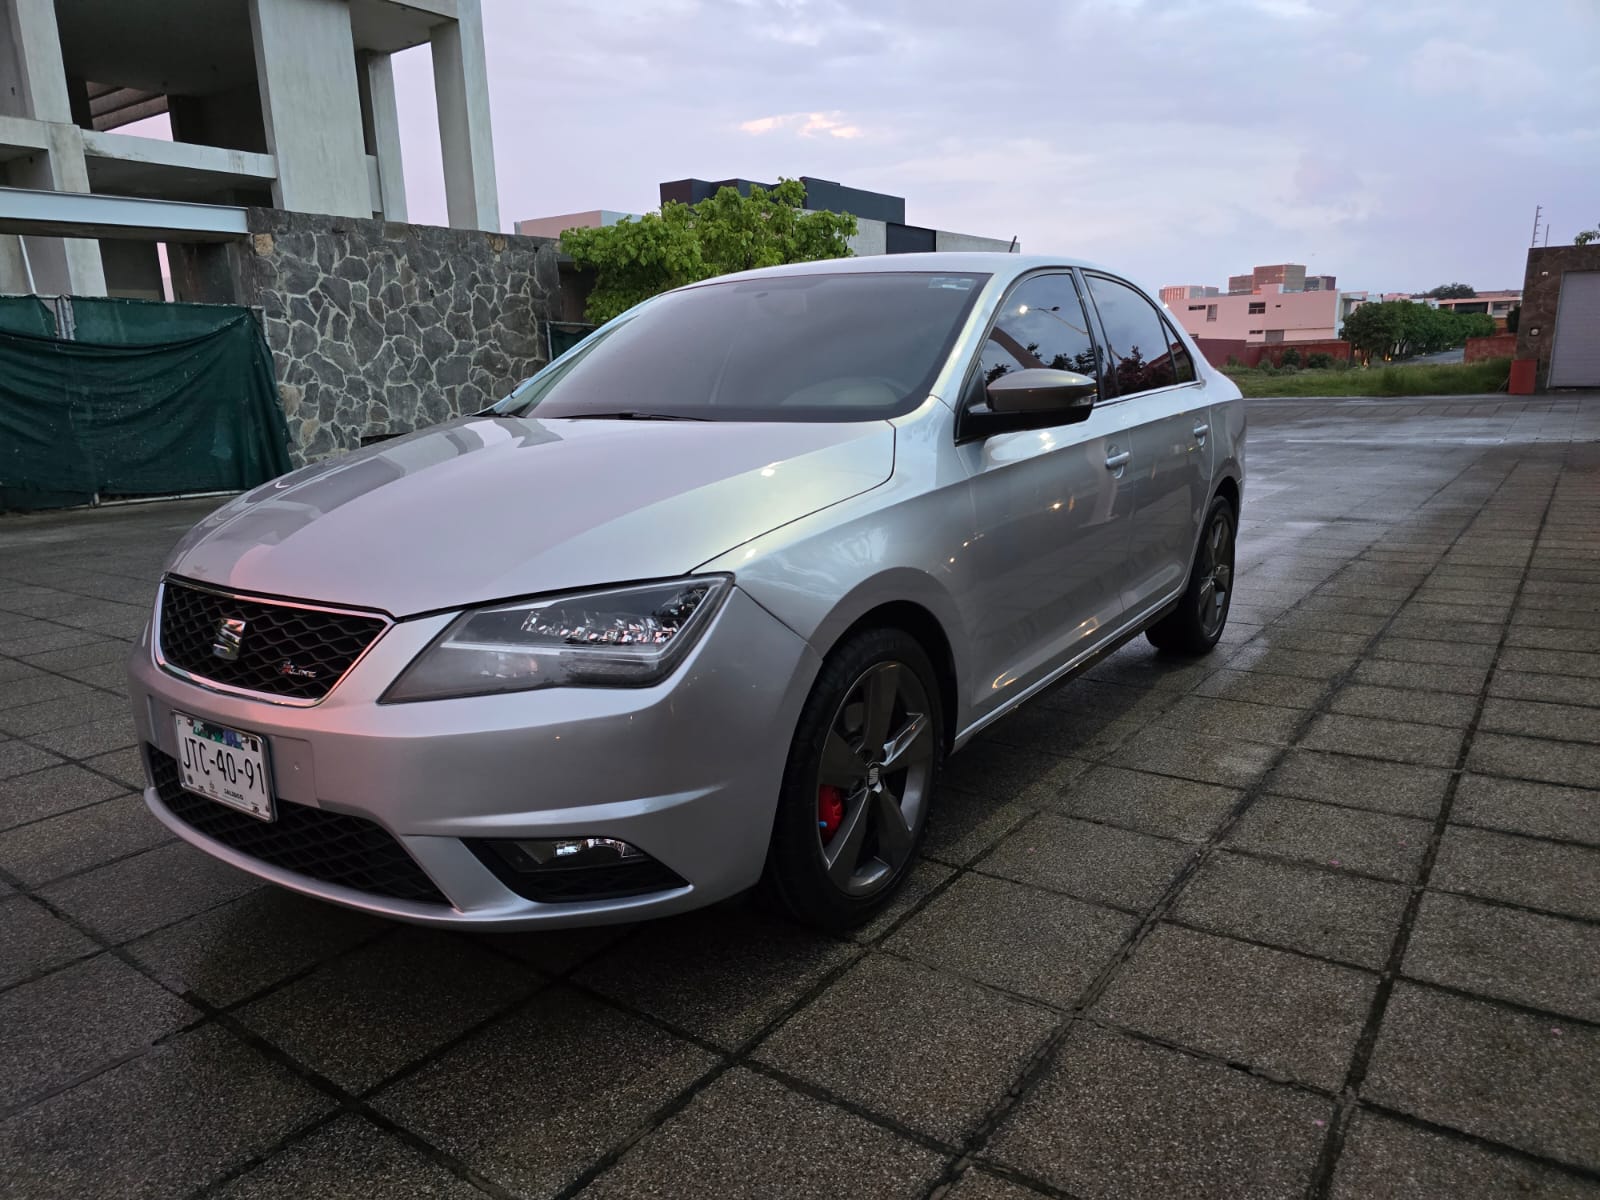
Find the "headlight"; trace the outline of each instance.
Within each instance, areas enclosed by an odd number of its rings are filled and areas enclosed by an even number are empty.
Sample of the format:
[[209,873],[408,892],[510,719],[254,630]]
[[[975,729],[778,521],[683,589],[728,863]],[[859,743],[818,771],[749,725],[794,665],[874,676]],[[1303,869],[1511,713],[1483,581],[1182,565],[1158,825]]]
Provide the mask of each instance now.
[[472,610],[459,617],[412,662],[381,699],[386,702],[412,701],[564,686],[642,687],[668,676],[694,645],[731,587],[727,576],[704,576],[644,585],[566,595]]

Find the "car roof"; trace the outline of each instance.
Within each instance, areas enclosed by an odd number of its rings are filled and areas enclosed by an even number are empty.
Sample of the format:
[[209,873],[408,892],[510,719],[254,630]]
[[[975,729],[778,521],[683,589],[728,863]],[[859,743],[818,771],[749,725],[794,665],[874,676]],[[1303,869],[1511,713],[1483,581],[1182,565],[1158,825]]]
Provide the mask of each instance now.
[[997,252],[946,252],[879,254],[781,265],[716,277],[690,286],[739,280],[798,275],[898,272],[966,272],[990,274],[1004,280],[1041,268],[1058,267],[1077,267],[1118,273],[1095,263],[1070,257],[1031,255]]

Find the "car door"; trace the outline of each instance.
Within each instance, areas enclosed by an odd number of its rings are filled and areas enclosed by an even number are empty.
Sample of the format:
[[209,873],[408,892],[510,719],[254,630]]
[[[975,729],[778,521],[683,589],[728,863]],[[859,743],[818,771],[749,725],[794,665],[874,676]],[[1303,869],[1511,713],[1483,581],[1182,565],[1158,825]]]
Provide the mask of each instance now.
[[1087,290],[1099,320],[1107,360],[1105,381],[1117,396],[1132,457],[1133,512],[1127,546],[1125,603],[1130,613],[1141,614],[1164,603],[1183,588],[1210,490],[1212,447],[1208,398],[1187,347],[1146,294],[1127,283],[1103,274],[1085,272]]
[[[1120,624],[1124,607],[1127,530],[1133,506],[1127,451],[1118,405],[1098,403],[1085,421],[1050,428],[997,434],[958,447],[969,477],[976,526],[960,553],[969,554],[972,584],[963,601],[975,654],[973,715],[977,720],[1022,694],[1061,665],[1103,642]],[[1070,270],[1030,275],[1015,285],[1002,303],[967,389],[967,402],[981,401],[984,385],[1010,371],[1044,366],[1098,376],[1097,352],[1078,286]]]

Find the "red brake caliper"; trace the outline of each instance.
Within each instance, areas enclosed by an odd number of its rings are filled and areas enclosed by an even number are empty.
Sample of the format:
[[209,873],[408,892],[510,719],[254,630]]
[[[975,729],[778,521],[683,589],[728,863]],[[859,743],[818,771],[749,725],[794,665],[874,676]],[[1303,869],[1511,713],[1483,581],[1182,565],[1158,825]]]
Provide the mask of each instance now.
[[842,789],[829,785],[820,785],[818,793],[818,824],[822,842],[826,844],[831,840],[841,826],[845,812],[845,795]]

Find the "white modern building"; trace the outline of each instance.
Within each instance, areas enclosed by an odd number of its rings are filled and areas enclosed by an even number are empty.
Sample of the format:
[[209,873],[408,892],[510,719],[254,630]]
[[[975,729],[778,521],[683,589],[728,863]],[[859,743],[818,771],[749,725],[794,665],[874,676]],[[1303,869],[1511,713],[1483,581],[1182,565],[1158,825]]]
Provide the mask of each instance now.
[[[391,54],[422,45],[431,47],[449,222],[453,227],[499,231],[480,0],[0,0],[0,292],[160,297],[158,243],[224,240],[243,235],[243,205],[339,216],[407,219]],[[171,140],[116,132],[128,124],[166,114]]]
[[[813,177],[801,176],[805,210],[848,213],[857,217],[857,232],[850,240],[851,249],[857,256],[936,251],[1021,252],[1018,240],[965,234],[905,224],[905,201],[902,197],[847,186]],[[611,210],[591,210],[516,221],[515,229],[518,234],[554,238],[570,228],[594,228],[612,225],[623,219],[638,219],[638,215]],[[748,196],[753,186],[772,191],[776,183],[758,183],[740,178],[712,182],[692,178],[660,183],[659,192],[661,203],[677,202],[691,205],[713,197],[722,187],[732,187]]]

